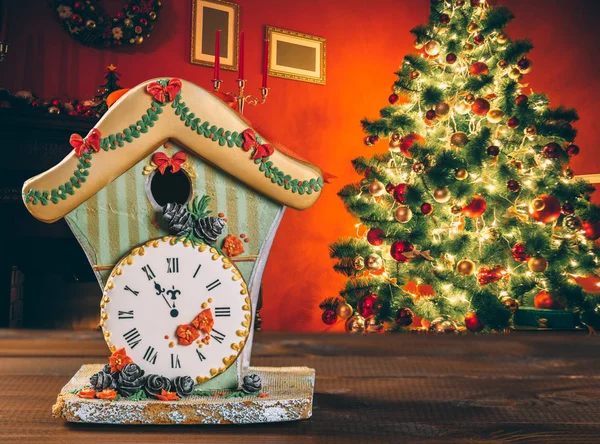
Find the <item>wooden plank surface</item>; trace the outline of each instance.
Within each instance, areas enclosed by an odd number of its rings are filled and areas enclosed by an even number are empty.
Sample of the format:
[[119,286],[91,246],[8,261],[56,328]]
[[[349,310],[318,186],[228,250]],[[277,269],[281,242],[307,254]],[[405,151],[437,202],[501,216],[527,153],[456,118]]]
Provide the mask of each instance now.
[[600,338],[582,334],[556,333],[514,333],[508,336],[469,336],[451,337],[410,335],[374,336],[259,334],[253,352],[253,366],[310,366],[317,371],[313,417],[309,420],[287,423],[246,426],[115,426],[67,424],[52,417],[50,409],[62,387],[82,364],[106,361],[107,349],[99,333],[0,330],[0,442],[84,443],[89,442],[212,442],[276,443],[287,442],[372,442],[520,442],[561,443],[600,442]]

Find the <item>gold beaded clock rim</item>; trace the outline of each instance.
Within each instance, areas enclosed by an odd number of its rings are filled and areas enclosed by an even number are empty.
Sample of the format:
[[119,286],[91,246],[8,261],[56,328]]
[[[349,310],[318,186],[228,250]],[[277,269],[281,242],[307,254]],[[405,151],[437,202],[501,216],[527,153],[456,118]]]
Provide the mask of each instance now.
[[115,288],[113,277],[123,274],[123,268],[133,264],[135,256],[145,256],[145,248],[157,248],[163,243],[175,244],[180,243],[185,247],[197,248],[202,253],[208,249],[212,254],[211,259],[215,261],[221,260],[224,268],[232,271],[232,281],[240,281],[240,295],[244,297],[242,308],[246,313],[241,323],[242,329],[236,330],[236,335],[242,339],[238,342],[231,342],[230,347],[235,353],[221,359],[225,366],[209,369],[210,376],[202,377],[198,375],[195,379],[198,384],[206,382],[223,373],[233,365],[244,349],[250,331],[252,312],[252,305],[246,282],[237,266],[228,257],[224,255],[215,248],[203,243],[199,243],[188,240],[182,240],[175,236],[164,236],[146,242],[138,247],[134,248],[115,265],[104,287],[103,294],[100,305],[101,310],[100,323],[103,332],[103,336],[111,352],[115,351],[117,347],[111,343],[111,332],[105,326],[109,316],[105,309],[106,305],[111,301],[109,292]]

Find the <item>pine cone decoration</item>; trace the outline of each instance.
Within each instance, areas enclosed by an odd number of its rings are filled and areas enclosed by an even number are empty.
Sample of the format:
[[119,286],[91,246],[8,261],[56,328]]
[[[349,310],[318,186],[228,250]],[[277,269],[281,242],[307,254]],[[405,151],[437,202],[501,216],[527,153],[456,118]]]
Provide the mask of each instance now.
[[119,374],[117,384],[117,390],[119,394],[126,397],[135,394],[144,387],[145,381],[144,372],[137,364],[127,364]]
[[101,371],[90,377],[90,383],[96,391],[101,391],[108,388],[115,389],[117,385],[117,382],[110,373],[108,373]]
[[215,243],[219,235],[223,232],[225,225],[225,221],[221,218],[209,216],[198,220],[194,226],[194,232],[197,237],[204,239],[207,243],[211,244]]
[[152,396],[161,394],[162,390],[169,392],[171,391],[171,383],[169,379],[165,377],[160,375],[152,374],[147,377],[144,385],[144,389],[148,395]]
[[172,389],[174,389],[179,397],[182,398],[189,395],[193,392],[195,384],[193,379],[189,376],[177,376],[172,381]]
[[241,389],[244,392],[248,394],[253,394],[259,392],[262,387],[261,377],[255,374],[251,374],[243,377],[243,383]]
[[174,235],[181,236],[191,232],[194,227],[194,221],[190,213],[185,205],[174,203],[169,203],[163,207],[163,218],[169,225],[169,232]]

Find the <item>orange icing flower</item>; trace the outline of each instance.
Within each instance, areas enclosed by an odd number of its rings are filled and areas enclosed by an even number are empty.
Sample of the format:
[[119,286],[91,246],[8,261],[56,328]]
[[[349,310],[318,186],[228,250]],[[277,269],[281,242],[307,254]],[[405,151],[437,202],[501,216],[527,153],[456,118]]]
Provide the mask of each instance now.
[[224,238],[222,246],[222,251],[229,257],[234,257],[244,252],[244,247],[242,241],[238,238],[230,234]]
[[97,393],[97,398],[107,400],[113,400],[117,398],[117,393],[115,390],[106,388],[102,391]]
[[115,351],[109,358],[110,365],[111,369],[111,373],[123,370],[121,369],[128,364],[132,364],[133,360],[129,357],[128,357],[124,348]]
[[195,341],[200,335],[198,331],[192,325],[182,324],[177,327],[176,331],[176,335],[178,339],[179,344],[184,345],[189,345]]
[[192,322],[192,325],[199,330],[208,335],[212,330],[214,324],[214,320],[212,314],[211,309],[207,308],[200,313]]
[[78,392],[78,396],[81,398],[89,399],[93,399],[95,398],[96,394],[95,390],[89,388],[85,388]]
[[154,396],[158,399],[163,401],[167,401],[178,400],[179,398],[176,392],[168,392],[163,389],[162,389],[160,394],[155,394]]

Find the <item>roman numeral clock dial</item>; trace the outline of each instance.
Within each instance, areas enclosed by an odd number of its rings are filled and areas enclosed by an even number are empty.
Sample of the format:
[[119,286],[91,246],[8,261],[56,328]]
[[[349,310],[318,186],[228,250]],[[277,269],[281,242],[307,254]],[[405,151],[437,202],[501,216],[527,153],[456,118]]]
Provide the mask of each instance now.
[[101,323],[106,341],[112,351],[124,348],[128,356],[148,374],[158,374],[170,378],[178,376],[191,376],[200,384],[223,372],[236,361],[246,342],[251,321],[251,305],[245,281],[233,263],[216,249],[206,245],[180,241],[174,237],[168,236],[148,242],[143,246],[134,249],[115,266],[106,284],[101,305]]

